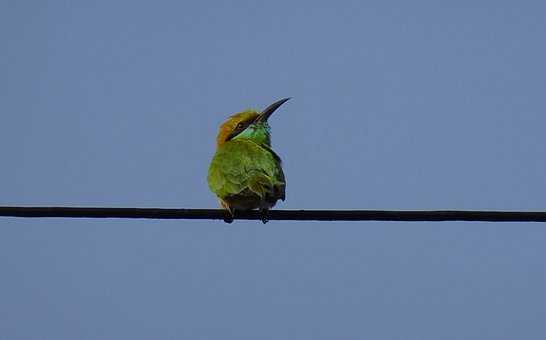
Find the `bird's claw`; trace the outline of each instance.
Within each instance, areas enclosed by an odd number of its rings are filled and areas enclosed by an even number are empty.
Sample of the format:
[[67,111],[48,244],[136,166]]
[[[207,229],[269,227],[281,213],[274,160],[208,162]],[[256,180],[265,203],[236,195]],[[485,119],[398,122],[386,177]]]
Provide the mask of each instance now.
[[262,211],[261,209],[261,220],[263,224],[266,224],[269,220],[268,211],[267,209],[263,209]]
[[233,223],[235,215],[234,211],[230,209],[227,209],[228,214],[225,214],[224,221],[224,222],[229,224]]

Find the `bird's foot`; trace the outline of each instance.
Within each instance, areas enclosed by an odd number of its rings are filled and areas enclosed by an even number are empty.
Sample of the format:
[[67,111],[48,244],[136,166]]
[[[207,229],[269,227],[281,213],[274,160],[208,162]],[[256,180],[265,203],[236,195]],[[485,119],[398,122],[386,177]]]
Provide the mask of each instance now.
[[261,220],[263,224],[265,224],[269,221],[268,210],[269,209],[262,209],[260,210]]
[[235,215],[235,210],[230,208],[232,207],[226,206],[226,209],[228,214],[225,214],[224,221],[224,222],[229,224],[233,223]]

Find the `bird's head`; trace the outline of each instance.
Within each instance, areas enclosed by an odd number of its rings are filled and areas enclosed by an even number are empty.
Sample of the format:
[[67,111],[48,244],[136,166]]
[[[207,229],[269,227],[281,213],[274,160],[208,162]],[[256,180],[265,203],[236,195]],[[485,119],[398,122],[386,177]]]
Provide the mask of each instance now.
[[262,111],[261,113],[254,110],[246,110],[235,114],[229,117],[220,127],[217,139],[217,146],[220,146],[231,140],[242,138],[250,139],[259,144],[264,144],[270,147],[270,129],[268,123],[268,119],[274,111],[280,107],[280,106],[291,98],[284,98],[272,104]]

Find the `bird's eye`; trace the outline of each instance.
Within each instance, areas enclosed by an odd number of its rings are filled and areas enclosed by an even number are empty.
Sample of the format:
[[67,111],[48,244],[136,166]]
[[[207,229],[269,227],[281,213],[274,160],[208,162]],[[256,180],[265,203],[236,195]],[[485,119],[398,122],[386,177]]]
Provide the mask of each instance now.
[[237,129],[243,129],[245,125],[243,124],[245,123],[241,122],[237,124]]

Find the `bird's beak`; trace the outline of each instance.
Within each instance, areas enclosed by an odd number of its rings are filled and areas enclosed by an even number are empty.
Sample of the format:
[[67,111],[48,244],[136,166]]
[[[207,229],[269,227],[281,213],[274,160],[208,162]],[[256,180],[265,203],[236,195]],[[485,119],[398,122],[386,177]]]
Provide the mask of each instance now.
[[273,112],[274,112],[283,104],[290,99],[292,98],[288,97],[277,101],[270,105],[260,113],[255,122],[266,122]]

